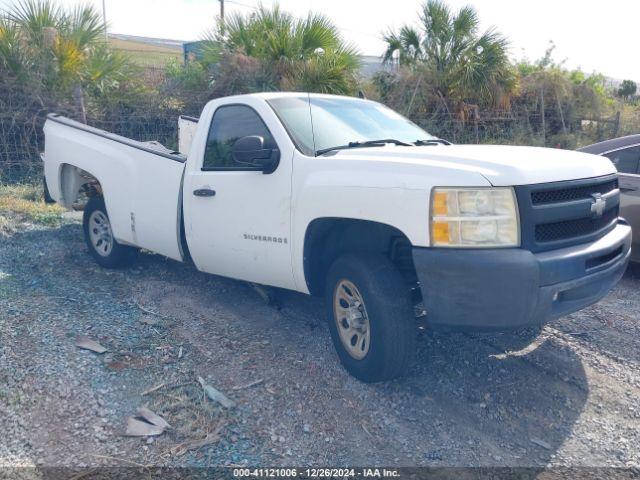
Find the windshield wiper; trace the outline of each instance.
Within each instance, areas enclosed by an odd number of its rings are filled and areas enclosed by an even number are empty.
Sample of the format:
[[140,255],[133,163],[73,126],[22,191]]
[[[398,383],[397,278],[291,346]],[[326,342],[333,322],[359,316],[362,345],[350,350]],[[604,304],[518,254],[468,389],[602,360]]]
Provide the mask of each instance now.
[[433,139],[422,140],[418,140],[413,143],[416,146],[434,145],[439,144],[448,145],[452,145],[452,143],[446,140],[437,138],[433,138]]
[[386,144],[393,144],[401,146],[411,146],[412,144],[395,139],[381,139],[377,140],[371,140],[362,142],[360,141],[356,141],[350,142],[346,145],[342,145],[321,149],[315,152],[316,156],[322,155],[331,151],[344,149],[365,147],[382,146]]

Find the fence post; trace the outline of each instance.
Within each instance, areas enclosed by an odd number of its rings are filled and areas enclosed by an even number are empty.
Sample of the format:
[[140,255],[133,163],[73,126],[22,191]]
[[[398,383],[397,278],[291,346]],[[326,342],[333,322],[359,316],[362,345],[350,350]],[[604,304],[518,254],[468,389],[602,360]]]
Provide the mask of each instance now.
[[530,119],[530,115],[528,109],[525,104],[524,108],[526,125],[526,129],[527,133],[530,137],[532,140],[534,137],[534,131],[532,127]]
[[474,132],[475,136],[476,144],[479,144],[479,130],[478,126],[479,120],[479,110],[477,105],[475,106],[474,107]]
[[73,97],[76,103],[76,108],[80,117],[80,121],[83,123],[87,123],[87,111],[84,105],[84,93],[82,90],[82,86],[78,82],[73,88]]
[[560,98],[558,93],[556,91],[556,99],[558,111],[560,117],[563,134],[567,133],[566,123],[565,122],[564,115]]
[[541,104],[541,114],[542,130],[542,134],[543,146],[546,146],[546,130],[545,111],[544,92],[544,88],[541,88],[540,92]]
[[596,122],[597,127],[596,130],[597,141],[602,141],[603,139],[603,131],[602,124],[603,126],[603,121],[599,116],[598,119]]
[[614,121],[614,125],[613,138],[618,137],[619,133],[620,124],[621,112],[617,111],[615,115]]
[[411,97],[410,100],[409,105],[405,113],[406,116],[409,117],[411,112],[416,95],[422,79],[422,75],[419,75],[417,79],[416,84]]

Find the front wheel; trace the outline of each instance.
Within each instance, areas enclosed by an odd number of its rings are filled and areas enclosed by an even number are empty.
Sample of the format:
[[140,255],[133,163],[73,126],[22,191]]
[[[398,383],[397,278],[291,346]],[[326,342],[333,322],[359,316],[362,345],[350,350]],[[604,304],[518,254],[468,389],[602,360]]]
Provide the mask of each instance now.
[[401,376],[406,372],[415,354],[416,328],[410,292],[397,268],[385,256],[372,254],[360,255],[348,254],[337,259],[329,270],[327,278],[326,298],[331,336],[341,362],[349,373],[363,382],[374,382],[388,380]]
[[138,251],[136,248],[124,245],[119,243],[115,240],[104,202],[102,197],[91,197],[85,207],[83,217],[83,226],[85,241],[90,253],[98,264],[106,268],[118,268],[130,265],[135,259]]

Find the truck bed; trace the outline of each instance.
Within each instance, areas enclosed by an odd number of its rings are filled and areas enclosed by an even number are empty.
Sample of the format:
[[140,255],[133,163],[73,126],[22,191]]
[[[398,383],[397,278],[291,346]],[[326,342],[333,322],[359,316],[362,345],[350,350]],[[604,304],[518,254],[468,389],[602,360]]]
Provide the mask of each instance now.
[[47,119],[79,130],[94,134],[113,141],[138,149],[159,155],[168,159],[184,163],[187,157],[179,152],[174,151],[161,144],[160,142],[154,141],[141,142],[84,124],[64,116],[57,114],[48,114]]
[[77,122],[59,115],[50,114],[45,125],[45,152],[43,156],[46,182],[52,198],[62,205],[69,206],[75,202],[82,186],[90,181],[97,183],[102,191],[115,238],[118,242],[147,249],[178,260],[183,258],[180,241],[182,180],[187,156],[171,150],[157,142],[140,142]]

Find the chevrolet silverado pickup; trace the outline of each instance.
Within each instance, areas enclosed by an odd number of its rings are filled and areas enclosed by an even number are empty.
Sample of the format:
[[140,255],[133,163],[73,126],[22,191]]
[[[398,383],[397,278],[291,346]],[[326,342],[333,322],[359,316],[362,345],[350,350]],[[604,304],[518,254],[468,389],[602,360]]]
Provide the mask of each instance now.
[[181,118],[180,154],[154,142],[137,142],[51,113],[45,125],[44,176],[52,199],[68,207],[84,192],[89,198],[84,210],[84,233],[89,252],[103,268],[127,266],[143,248],[178,261],[191,261],[199,271],[325,297],[331,336],[345,370],[366,383],[399,377],[412,362],[419,316],[427,327],[506,330],[540,326],[553,319],[586,307],[602,298],[622,277],[630,256],[631,230],[619,214],[619,194],[617,171],[607,158],[564,150],[510,146],[454,145],[435,137],[385,106],[368,100],[338,96],[280,92],[234,96],[209,101],[199,119]]

